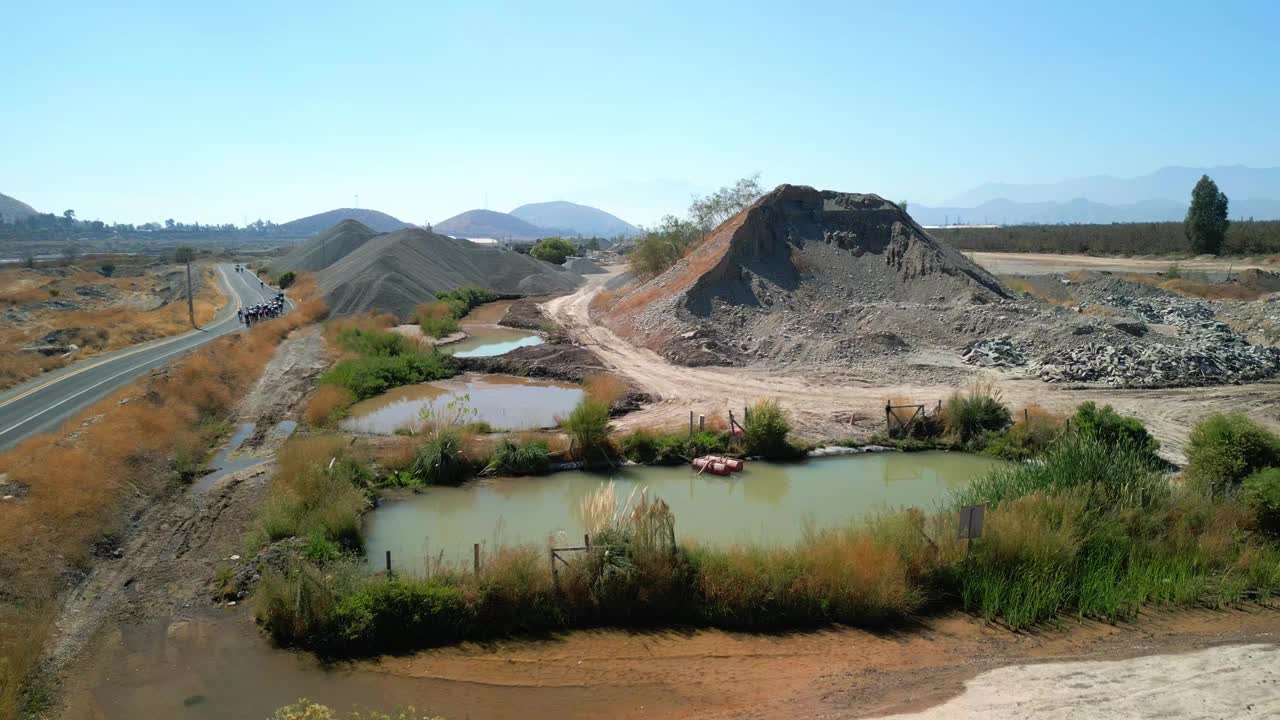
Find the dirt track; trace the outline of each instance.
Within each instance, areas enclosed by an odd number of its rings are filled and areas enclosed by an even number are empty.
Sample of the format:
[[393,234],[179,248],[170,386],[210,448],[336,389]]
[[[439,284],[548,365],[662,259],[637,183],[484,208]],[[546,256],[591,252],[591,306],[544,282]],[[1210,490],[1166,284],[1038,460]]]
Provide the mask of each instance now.
[[[911,365],[943,366],[962,378],[976,374],[955,357],[916,355],[905,361],[896,376],[855,375],[838,371],[813,372],[756,368],[675,366],[648,349],[634,346],[591,319],[588,310],[591,301],[612,274],[592,276],[586,285],[574,294],[551,300],[541,306],[549,316],[567,330],[576,341],[595,351],[610,368],[632,380],[639,389],[657,396],[657,402],[619,420],[621,429],[649,426],[670,427],[688,423],[689,412],[725,415],[731,407],[738,413],[744,404],[767,398],[776,398],[791,412],[801,434],[814,439],[832,439],[873,432],[883,427],[883,405],[888,398],[911,398],[916,402],[932,404],[956,390],[955,384],[911,383]],[[988,372],[996,381],[1006,403],[1016,409],[1033,403],[1067,414],[1084,400],[1095,400],[1141,418],[1163,445],[1162,454],[1175,463],[1184,461],[1183,449],[1190,427],[1200,416],[1219,411],[1242,410],[1274,425],[1280,417],[1280,381],[1245,385],[1154,390],[1120,390],[1106,387],[1074,389],[1007,372]]]

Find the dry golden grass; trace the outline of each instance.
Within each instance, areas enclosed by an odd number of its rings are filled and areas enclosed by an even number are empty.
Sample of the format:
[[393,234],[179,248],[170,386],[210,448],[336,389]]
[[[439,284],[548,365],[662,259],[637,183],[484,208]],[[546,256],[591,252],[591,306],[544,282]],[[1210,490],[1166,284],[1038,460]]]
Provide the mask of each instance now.
[[899,425],[905,425],[910,422],[916,413],[918,404],[910,396],[892,396],[886,401],[886,405],[891,408],[889,411],[895,422]]
[[324,323],[324,336],[330,348],[338,348],[337,337],[344,332],[352,330],[371,331],[384,331],[396,325],[398,320],[391,313],[377,313],[371,311],[346,317],[331,319]]
[[1045,302],[1057,305],[1070,306],[1076,304],[1065,288],[1049,288],[1029,280],[1021,278],[1003,278],[1004,282],[1010,289],[1030,296]]
[[0,630],[0,718],[16,715],[17,687],[31,673],[67,575],[88,568],[94,542],[119,525],[123,500],[161,494],[175,479],[171,462],[186,451],[206,452],[240,393],[261,372],[281,338],[294,329],[323,315],[326,309],[304,282],[299,311],[257,326],[250,331],[220,338],[191,353],[178,363],[102,399],[68,422],[56,433],[31,437],[0,455],[0,471],[29,489],[24,499],[6,504],[0,516]]
[[[191,329],[187,305],[184,298],[149,311],[135,310],[123,305],[97,310],[40,312],[32,321],[19,327],[0,330],[0,388],[11,387],[43,372],[77,360],[161,338],[184,333]],[[201,326],[211,321],[228,301],[211,268],[204,268],[201,288],[192,299],[196,323]],[[72,342],[80,348],[74,358],[67,360],[57,357],[45,358],[35,353],[19,350],[53,331],[76,330]],[[93,273],[78,273],[68,278],[35,276],[43,281],[59,281],[68,286],[92,283],[122,285],[139,282],[137,278],[105,278]],[[41,289],[39,300],[49,299],[48,289]],[[26,281],[9,278],[9,283]]]
[[416,307],[414,316],[418,318],[432,318],[436,319],[453,317],[451,309],[447,303],[442,301],[435,301],[421,304]]
[[303,415],[304,420],[307,424],[319,427],[327,427],[333,425],[355,401],[355,396],[349,389],[340,386],[328,384],[321,384],[315,388],[307,402]]
[[413,438],[403,437],[396,437],[393,441],[383,444],[373,451],[374,458],[377,463],[388,470],[397,471],[408,469],[414,462],[418,443]]
[[626,397],[629,391],[627,383],[614,375],[606,373],[600,373],[587,378],[585,385],[587,397],[592,400],[604,403],[611,406]]
[[1185,278],[1165,279],[1160,276],[1134,273],[1121,276],[1124,280],[1165,289],[1187,297],[1193,297],[1209,300],[1229,300],[1252,301],[1271,293],[1268,289],[1244,283],[1232,282],[1212,282]]

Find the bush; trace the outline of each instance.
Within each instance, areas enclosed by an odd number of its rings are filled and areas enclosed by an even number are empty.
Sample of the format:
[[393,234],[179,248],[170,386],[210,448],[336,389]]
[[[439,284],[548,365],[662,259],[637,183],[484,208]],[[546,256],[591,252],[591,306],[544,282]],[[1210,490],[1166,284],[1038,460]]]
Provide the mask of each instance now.
[[1140,420],[1134,417],[1120,415],[1108,404],[1099,409],[1093,401],[1087,401],[1079,406],[1070,423],[1072,431],[1079,434],[1091,436],[1104,443],[1114,445],[1127,444],[1140,451],[1147,453],[1153,460],[1157,459],[1159,443],[1147,430]]
[[778,459],[793,457],[798,453],[787,441],[791,428],[789,420],[776,400],[761,400],[754,404],[744,418],[744,452],[749,455]]
[[636,241],[628,255],[629,269],[640,277],[651,277],[663,273],[682,259],[685,255],[702,237],[702,231],[696,224],[681,220],[673,216],[667,216],[662,219],[658,228],[647,232]]
[[544,473],[548,470],[550,463],[548,445],[545,441],[535,440],[519,443],[504,438],[494,449],[491,467],[500,475],[531,475]]
[[1000,395],[991,382],[978,378],[967,392],[952,394],[944,406],[944,423],[948,433],[954,441],[970,447],[985,445],[988,435],[1003,431],[1012,424],[1012,417],[1007,407],[1001,402]]
[[286,271],[278,276],[275,283],[280,290],[284,290],[293,285],[296,279],[296,273],[292,271]]
[[499,296],[491,290],[472,286],[464,286],[448,292],[437,293],[436,298],[443,302],[448,309],[451,316],[455,319],[461,319],[477,306],[497,300]]
[[561,427],[570,435],[579,456],[584,458],[593,451],[609,451],[609,406],[598,400],[584,399],[575,408],[568,417],[561,421]]
[[334,425],[346,415],[347,411],[356,399],[354,393],[349,389],[335,385],[320,384],[312,393],[307,402],[303,415],[304,420],[307,424],[317,427],[330,427]]
[[418,323],[424,334],[436,338],[446,337],[458,331],[458,323],[449,304],[444,301],[436,301],[436,302],[419,305],[416,312]]
[[390,357],[408,353],[414,350],[410,345],[407,338],[398,333],[384,330],[374,330],[359,328],[352,328],[339,331],[337,337],[337,342],[344,350],[366,356]]
[[457,374],[457,369],[449,357],[433,350],[429,352],[411,352],[394,356],[371,356],[345,360],[339,363],[321,378],[321,382],[346,388],[352,392],[358,401],[379,395],[392,388],[406,385],[446,379]]
[[956,506],[983,504],[995,507],[1002,503],[1027,495],[1040,492],[1054,494],[1081,491],[1098,507],[1143,506],[1167,494],[1168,484],[1159,468],[1145,451],[1126,443],[1115,445],[1104,443],[1092,436],[1071,434],[1049,447],[1041,462],[1020,464],[998,468],[974,480],[964,489],[956,493],[954,500]]
[[443,429],[436,432],[434,437],[421,444],[417,450],[411,473],[417,481],[425,484],[448,485],[457,485],[464,481],[471,473],[471,467],[463,453],[461,438],[457,432],[450,429]]
[[1191,432],[1187,452],[1188,464],[1184,473],[1190,481],[1215,494],[1227,492],[1237,487],[1243,479],[1261,469],[1280,465],[1280,438],[1240,412],[1229,414],[1218,414],[1207,417],[1196,424]]
[[1255,513],[1260,527],[1273,534],[1280,534],[1280,468],[1269,468],[1255,472],[1242,482],[1242,495]]
[[567,258],[576,252],[575,246],[571,243],[558,237],[540,239],[533,247],[530,252],[533,257],[557,265],[563,265]]
[[1029,406],[1007,432],[992,438],[987,447],[986,452],[997,457],[1018,461],[1027,460],[1043,453],[1061,436],[1063,429],[1063,422],[1061,417],[1054,415],[1037,406]]
[[108,261],[101,264],[99,269],[101,274],[106,277],[111,277],[115,271],[116,267],[114,263]]
[[727,432],[715,430],[703,430],[691,436],[684,430],[662,433],[650,429],[642,428],[622,436],[619,442],[621,454],[625,459],[639,464],[660,465],[680,464],[702,455],[729,453],[731,449],[731,437]]

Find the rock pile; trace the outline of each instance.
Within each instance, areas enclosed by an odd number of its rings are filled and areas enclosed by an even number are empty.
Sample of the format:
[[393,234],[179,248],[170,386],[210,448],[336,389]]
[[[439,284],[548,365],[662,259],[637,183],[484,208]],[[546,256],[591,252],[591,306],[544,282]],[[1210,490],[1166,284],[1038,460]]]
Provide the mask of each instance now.
[[994,338],[977,340],[969,344],[963,352],[962,357],[966,363],[983,367],[1014,367],[1026,365],[1027,361],[1026,354],[1006,336],[1002,336]]
[[1116,386],[1139,387],[1195,386],[1250,381],[1268,377],[1280,370],[1280,348],[1251,345],[1234,336],[1218,337],[1204,335],[1183,345],[1153,344],[1108,345],[1099,343],[1088,343],[1079,347],[1050,353],[1030,365],[1030,369],[1046,382],[1100,382]]

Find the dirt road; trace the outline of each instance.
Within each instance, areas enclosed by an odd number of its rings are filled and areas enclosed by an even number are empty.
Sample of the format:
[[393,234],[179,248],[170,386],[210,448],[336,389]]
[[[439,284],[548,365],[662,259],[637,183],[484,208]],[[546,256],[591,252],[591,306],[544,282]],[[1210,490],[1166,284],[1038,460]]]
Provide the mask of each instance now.
[[[578,292],[546,302],[540,307],[578,342],[592,349],[612,370],[630,379],[638,388],[657,397],[656,402],[617,421],[620,429],[679,426],[688,422],[689,413],[723,416],[759,399],[775,398],[790,411],[801,435],[814,439],[834,439],[873,432],[883,428],[884,405],[888,398],[907,398],[930,405],[946,397],[976,372],[956,357],[917,354],[905,360],[895,374],[856,374],[834,370],[791,369],[782,370],[754,367],[687,367],[674,365],[646,348],[636,347],[589,317],[591,300],[621,268],[613,268],[611,274],[592,276]],[[1162,452],[1170,461],[1183,462],[1186,436],[1197,419],[1212,412],[1242,410],[1274,425],[1280,416],[1280,381],[1246,385],[1154,390],[1124,390],[1108,388],[1074,389],[1011,372],[987,372],[996,381],[1006,403],[1016,409],[1035,403],[1065,414],[1087,399],[1111,404],[1123,412],[1140,417],[1164,446]],[[910,382],[913,364],[947,368],[961,383],[947,384]]]

